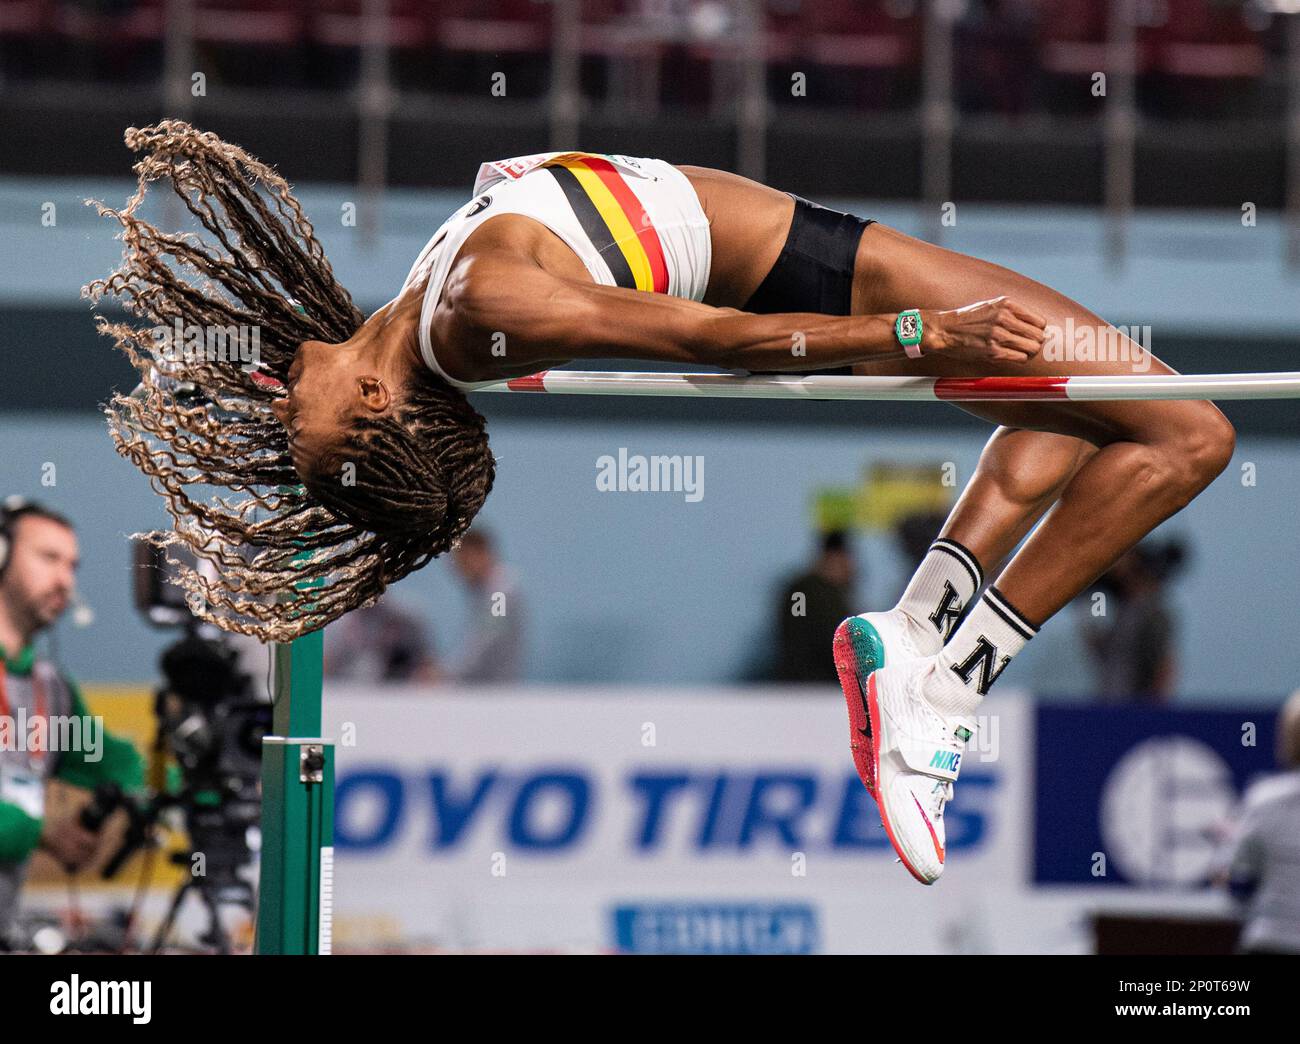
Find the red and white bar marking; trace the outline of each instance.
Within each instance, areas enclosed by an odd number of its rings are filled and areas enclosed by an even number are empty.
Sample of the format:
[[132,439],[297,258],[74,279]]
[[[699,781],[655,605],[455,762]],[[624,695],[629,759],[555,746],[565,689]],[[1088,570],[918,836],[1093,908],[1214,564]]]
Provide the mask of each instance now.
[[1212,400],[1300,398],[1300,372],[1180,375],[939,378],[933,377],[789,375],[736,376],[732,374],[550,370],[479,389],[486,392],[527,392],[567,395],[600,395],[837,400],[972,401],[1005,400],[1021,401]]

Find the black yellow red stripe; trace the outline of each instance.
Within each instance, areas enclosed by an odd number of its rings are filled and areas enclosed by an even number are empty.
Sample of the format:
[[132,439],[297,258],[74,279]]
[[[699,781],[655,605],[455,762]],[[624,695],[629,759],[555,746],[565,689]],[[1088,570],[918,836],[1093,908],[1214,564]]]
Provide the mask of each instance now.
[[590,154],[570,155],[555,159],[546,165],[563,191],[583,229],[609,266],[617,286],[667,294],[669,284],[667,267],[658,233],[640,201],[614,165],[602,157]]

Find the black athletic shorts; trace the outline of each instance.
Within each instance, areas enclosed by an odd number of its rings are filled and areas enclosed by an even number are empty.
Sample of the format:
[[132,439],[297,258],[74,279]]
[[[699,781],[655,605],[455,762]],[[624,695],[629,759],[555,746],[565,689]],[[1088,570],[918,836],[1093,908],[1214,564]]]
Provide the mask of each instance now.
[[[787,193],[796,201],[792,221],[782,252],[767,275],[745,305],[744,310],[753,313],[811,312],[830,315],[850,315],[854,269],[858,245],[863,231],[875,219],[863,219],[820,206],[792,193]],[[804,375],[817,374],[839,375],[852,373],[852,366],[800,372]],[[749,371],[756,374],[786,371]]]
[[754,313],[811,312],[832,315],[850,315],[855,260],[862,232],[872,221],[820,206],[789,192],[795,203],[793,218],[782,252],[767,275],[742,310]]

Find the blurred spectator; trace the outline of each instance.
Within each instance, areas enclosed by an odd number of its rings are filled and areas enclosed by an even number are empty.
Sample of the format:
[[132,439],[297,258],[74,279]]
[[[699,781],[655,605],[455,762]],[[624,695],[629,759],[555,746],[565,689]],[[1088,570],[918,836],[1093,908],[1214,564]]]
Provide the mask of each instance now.
[[1217,884],[1249,896],[1245,924],[1238,945],[1239,952],[1250,954],[1300,954],[1300,690],[1285,703],[1278,720],[1278,760],[1283,771],[1254,782],[1245,792],[1235,822],[1217,856],[1213,876]]
[[1177,621],[1167,601],[1167,584],[1183,564],[1186,551],[1180,542],[1172,540],[1162,543],[1148,541],[1129,551],[1098,581],[1094,589],[1106,594],[1105,614],[1085,617],[1084,640],[1095,666],[1097,696],[1102,703],[1164,704],[1173,694],[1177,673],[1176,643]]
[[933,543],[940,533],[947,518],[947,512],[930,512],[926,511],[908,515],[900,519],[895,526],[895,535],[898,546],[905,557],[907,566],[904,584],[921,564]]
[[435,656],[424,625],[417,615],[385,595],[373,606],[351,612],[326,628],[324,650],[324,676],[330,680],[371,683],[390,682],[430,682],[438,680]]
[[776,680],[795,683],[837,683],[837,677],[831,652],[835,629],[844,618],[853,614],[853,589],[857,571],[856,561],[844,531],[833,531],[824,535],[816,558],[807,569],[784,584],[776,607],[778,644],[774,675]]
[[453,565],[468,590],[471,602],[470,620],[462,651],[452,671],[453,676],[457,681],[469,683],[500,683],[520,680],[522,672],[523,611],[517,582],[512,572],[499,561],[492,537],[480,527],[467,532],[453,555]]

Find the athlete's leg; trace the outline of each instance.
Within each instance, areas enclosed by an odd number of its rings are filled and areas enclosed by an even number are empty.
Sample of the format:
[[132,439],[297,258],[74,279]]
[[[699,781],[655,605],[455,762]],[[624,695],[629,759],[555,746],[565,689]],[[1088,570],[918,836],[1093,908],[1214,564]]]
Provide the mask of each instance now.
[[940,535],[960,543],[974,554],[984,570],[993,573],[1055,501],[1079,469],[1097,450],[1097,446],[1073,436],[1004,426],[997,429],[984,448],[976,470],[952,510]]
[[[936,654],[885,666],[863,677],[860,655],[839,672],[849,707],[855,762],[866,786],[875,794],[888,835],[909,870],[923,882],[932,882],[942,873],[944,861],[943,809],[951,798],[964,746],[978,725],[973,715],[988,690],[1040,626],[1157,524],[1183,507],[1225,467],[1234,446],[1231,426],[1206,403],[1183,403],[1181,410],[1160,410],[1167,403],[1100,403],[1085,414],[1067,410],[1061,413],[1062,428],[1099,446],[1070,477],[1053,508]],[[940,575],[945,557],[960,561],[960,549],[944,551],[939,544],[908,587],[924,587],[925,572]],[[849,620],[843,626],[846,646],[872,636],[871,621]],[[935,617],[947,624],[952,597],[940,597]],[[932,580],[924,592],[935,605],[938,588]]]
[[[1016,593],[1001,590],[1030,621],[1039,625],[1073,598],[1144,535],[1187,503],[1225,467],[1234,445],[1232,427],[1211,402],[1152,402],[981,404],[970,411],[1023,431],[1015,437],[995,435],[987,468],[982,464],[944,532],[959,540],[957,529],[986,550],[989,569],[1017,542],[1060,493],[1062,506],[1030,541],[1004,577]],[[1049,326],[1106,329],[1105,321],[1063,295],[1008,269],[927,244],[875,223],[862,234],[854,311],[889,312],[908,307],[948,308],[1005,293],[1045,317]],[[1132,363],[1117,359],[1084,363],[1039,358],[1024,364],[990,364],[980,367],[940,357],[854,367],[857,373],[901,372],[953,376],[996,374],[1132,374]],[[1146,356],[1151,373],[1174,373],[1156,358]],[[1133,357],[1142,358],[1140,345],[1129,344]]]
[[[898,612],[850,619],[836,633],[836,661],[848,706],[854,759],[863,781],[876,797],[884,826],[895,850],[913,875],[927,884],[939,878],[945,864],[943,810],[951,798],[965,743],[979,725],[973,715],[984,694],[1042,622],[1055,613],[1151,529],[1185,505],[1226,466],[1234,445],[1232,428],[1215,406],[1200,402],[1113,402],[1109,403],[1009,404],[972,410],[1005,426],[995,434],[943,531],[953,542],[938,541],[914,576]],[[911,308],[948,308],[1005,294],[1044,316],[1049,325],[1106,328],[1099,318],[1063,296],[1014,272],[923,243],[876,224],[863,231],[853,310],[869,314]],[[859,366],[856,373],[928,373],[934,375],[1129,373],[1134,367],[1118,359],[1082,364],[1039,357],[1021,366],[957,364],[934,356],[899,366]],[[969,549],[991,569],[1055,500],[1055,506],[953,633],[954,606],[969,600],[982,577]],[[926,631],[907,622],[925,615],[949,641],[939,653],[901,661],[878,651],[906,646],[906,634]],[[1150,372],[1173,372],[1152,357]]]
[[[851,745],[858,773],[875,796],[892,846],[913,875],[929,884],[944,871],[944,807],[951,798],[965,744],[979,724],[973,716],[984,694],[1039,625],[1087,586],[1132,544],[1197,494],[1225,465],[1233,446],[1231,427],[1210,403],[1119,403],[979,404],[970,410],[1001,425],[981,456],[980,465],[894,611],[850,618],[836,631],[835,658],[849,713]],[[889,313],[912,307],[946,309],[1005,294],[1043,316],[1050,327],[1107,329],[1101,319],[1062,295],[1009,270],[919,242],[884,226],[872,225],[862,233],[855,271],[854,312]],[[933,375],[1128,373],[1135,367],[1120,358],[1085,364],[1040,357],[1022,365],[961,363],[934,357],[855,367],[857,373],[923,373]],[[970,605],[984,579],[1042,517],[1042,523],[977,603]],[[1129,357],[1154,373],[1173,372],[1128,342]]]

